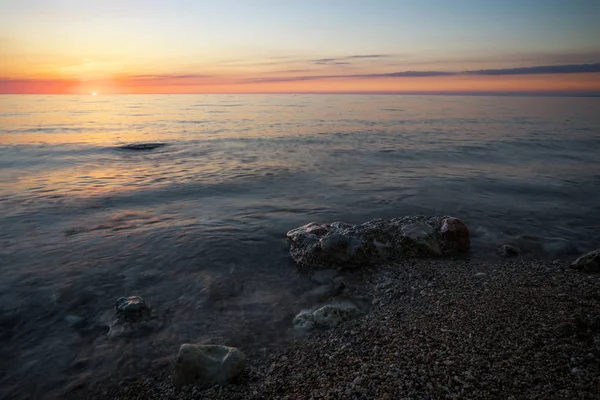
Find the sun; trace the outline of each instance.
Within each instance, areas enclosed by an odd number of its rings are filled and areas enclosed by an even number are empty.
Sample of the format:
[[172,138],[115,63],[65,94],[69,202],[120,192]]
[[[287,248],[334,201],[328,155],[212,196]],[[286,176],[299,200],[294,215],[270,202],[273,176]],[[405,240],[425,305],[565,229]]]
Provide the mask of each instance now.
[[97,96],[97,92],[92,92],[91,95],[93,96]]

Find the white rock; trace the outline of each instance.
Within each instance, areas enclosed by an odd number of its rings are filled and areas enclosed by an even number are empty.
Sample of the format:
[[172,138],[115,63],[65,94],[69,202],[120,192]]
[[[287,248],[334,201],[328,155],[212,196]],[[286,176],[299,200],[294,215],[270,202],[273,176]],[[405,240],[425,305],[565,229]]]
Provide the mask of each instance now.
[[293,325],[294,329],[301,330],[311,330],[315,328],[314,316],[313,316],[312,312],[308,311],[302,311],[295,317],[293,321]]
[[305,310],[299,313],[293,320],[293,328],[299,330],[310,330],[316,327],[329,328],[338,326],[342,322],[353,318],[361,314],[360,310],[357,307],[350,303],[337,303],[325,305],[312,312]]
[[322,307],[313,312],[314,321],[317,326],[326,327],[336,327],[342,322],[353,318],[359,315],[360,311],[353,305],[349,303],[340,303],[336,304],[330,304]]
[[243,371],[245,364],[245,356],[238,348],[218,345],[205,345],[183,344],[180,348],[179,353],[176,359],[175,368],[172,375],[172,383],[177,387],[197,383],[221,384],[226,384],[236,377]]

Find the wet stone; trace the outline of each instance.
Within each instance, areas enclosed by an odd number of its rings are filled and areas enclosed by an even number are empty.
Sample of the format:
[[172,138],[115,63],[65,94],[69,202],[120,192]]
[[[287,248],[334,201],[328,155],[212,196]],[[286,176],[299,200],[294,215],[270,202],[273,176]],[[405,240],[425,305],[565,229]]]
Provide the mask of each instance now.
[[581,270],[590,273],[596,273],[600,272],[600,249],[598,249],[585,254],[580,257],[571,264],[571,268]]
[[144,151],[152,150],[158,148],[166,146],[166,144],[164,143],[133,143],[135,144],[131,144],[120,146],[119,148],[123,150]]
[[148,320],[150,317],[150,309],[143,298],[136,296],[120,297],[116,303],[116,309],[117,317],[120,321],[125,322],[136,323]]
[[205,345],[183,344],[180,349],[175,361],[175,367],[172,376],[172,382],[177,387],[198,383],[207,384],[215,384],[224,385],[230,382],[238,376],[243,370],[245,366],[246,357],[238,348],[219,345]]
[[514,246],[508,245],[502,245],[498,250],[498,254],[504,257],[515,257],[520,255],[522,251],[518,248]]

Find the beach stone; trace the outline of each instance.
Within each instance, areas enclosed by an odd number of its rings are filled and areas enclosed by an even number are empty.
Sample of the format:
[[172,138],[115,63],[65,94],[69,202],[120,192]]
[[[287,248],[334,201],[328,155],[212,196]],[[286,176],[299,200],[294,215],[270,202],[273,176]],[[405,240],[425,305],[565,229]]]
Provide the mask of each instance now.
[[313,311],[309,311],[305,310],[299,313],[293,320],[293,328],[299,330],[311,330],[316,327],[327,328],[337,327],[340,323],[354,318],[360,315],[361,311],[353,304],[346,302],[325,305]]
[[326,305],[314,311],[313,316],[315,324],[320,327],[329,328],[338,326],[341,322],[352,319],[361,314],[357,307],[349,303],[341,303],[337,304],[332,304]]
[[438,256],[442,254],[439,243],[435,235],[435,228],[425,223],[420,222],[402,227],[403,234],[413,242],[415,246],[419,247],[426,253],[436,256]]
[[228,383],[238,376],[244,370],[246,357],[238,348],[219,345],[205,345],[183,344],[180,349],[175,361],[175,367],[171,377],[174,386],[178,387],[198,383],[223,385]]
[[513,257],[518,256],[521,254],[521,250],[517,247],[505,244],[498,249],[498,254],[504,257]]
[[320,246],[323,253],[333,260],[339,260],[340,262],[344,262],[350,259],[353,255],[352,246],[351,241],[352,243],[353,238],[340,234],[336,233],[331,233],[320,239]]
[[311,269],[349,268],[410,257],[436,257],[469,251],[470,245],[469,229],[458,219],[451,217],[408,216],[386,220],[382,219],[371,220],[359,225],[353,225],[338,221],[330,224],[311,223],[289,231],[287,237],[290,243],[290,254],[299,267]]
[[313,316],[312,312],[308,311],[302,311],[295,317],[292,323],[294,329],[306,331],[311,330],[315,328],[314,316]]
[[120,321],[132,323],[136,323],[149,320],[151,311],[144,299],[138,296],[120,297],[116,303],[116,307],[117,317]]
[[452,217],[448,217],[443,219],[440,229],[440,235],[442,240],[443,246],[447,248],[447,251],[462,253],[470,251],[470,234],[467,227],[460,219]]
[[579,257],[571,265],[572,268],[584,271],[590,273],[600,273],[600,249],[597,249]]

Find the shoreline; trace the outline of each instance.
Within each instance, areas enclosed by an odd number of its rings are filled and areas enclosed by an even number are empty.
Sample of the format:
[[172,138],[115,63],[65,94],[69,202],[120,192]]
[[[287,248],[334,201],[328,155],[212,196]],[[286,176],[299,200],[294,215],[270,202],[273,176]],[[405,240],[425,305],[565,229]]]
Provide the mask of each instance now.
[[368,313],[330,330],[313,332],[274,345],[262,351],[240,349],[248,355],[246,369],[236,381],[228,385],[211,387],[189,386],[177,391],[170,383],[170,368],[159,368],[140,377],[111,383],[104,387],[83,388],[69,394],[67,398],[160,399],[222,398],[227,399],[389,399],[412,398],[594,398],[600,391],[600,276],[570,269],[567,261],[516,260],[491,263],[472,263],[467,260],[415,260],[352,271],[347,278],[361,283],[356,290],[370,295]]

